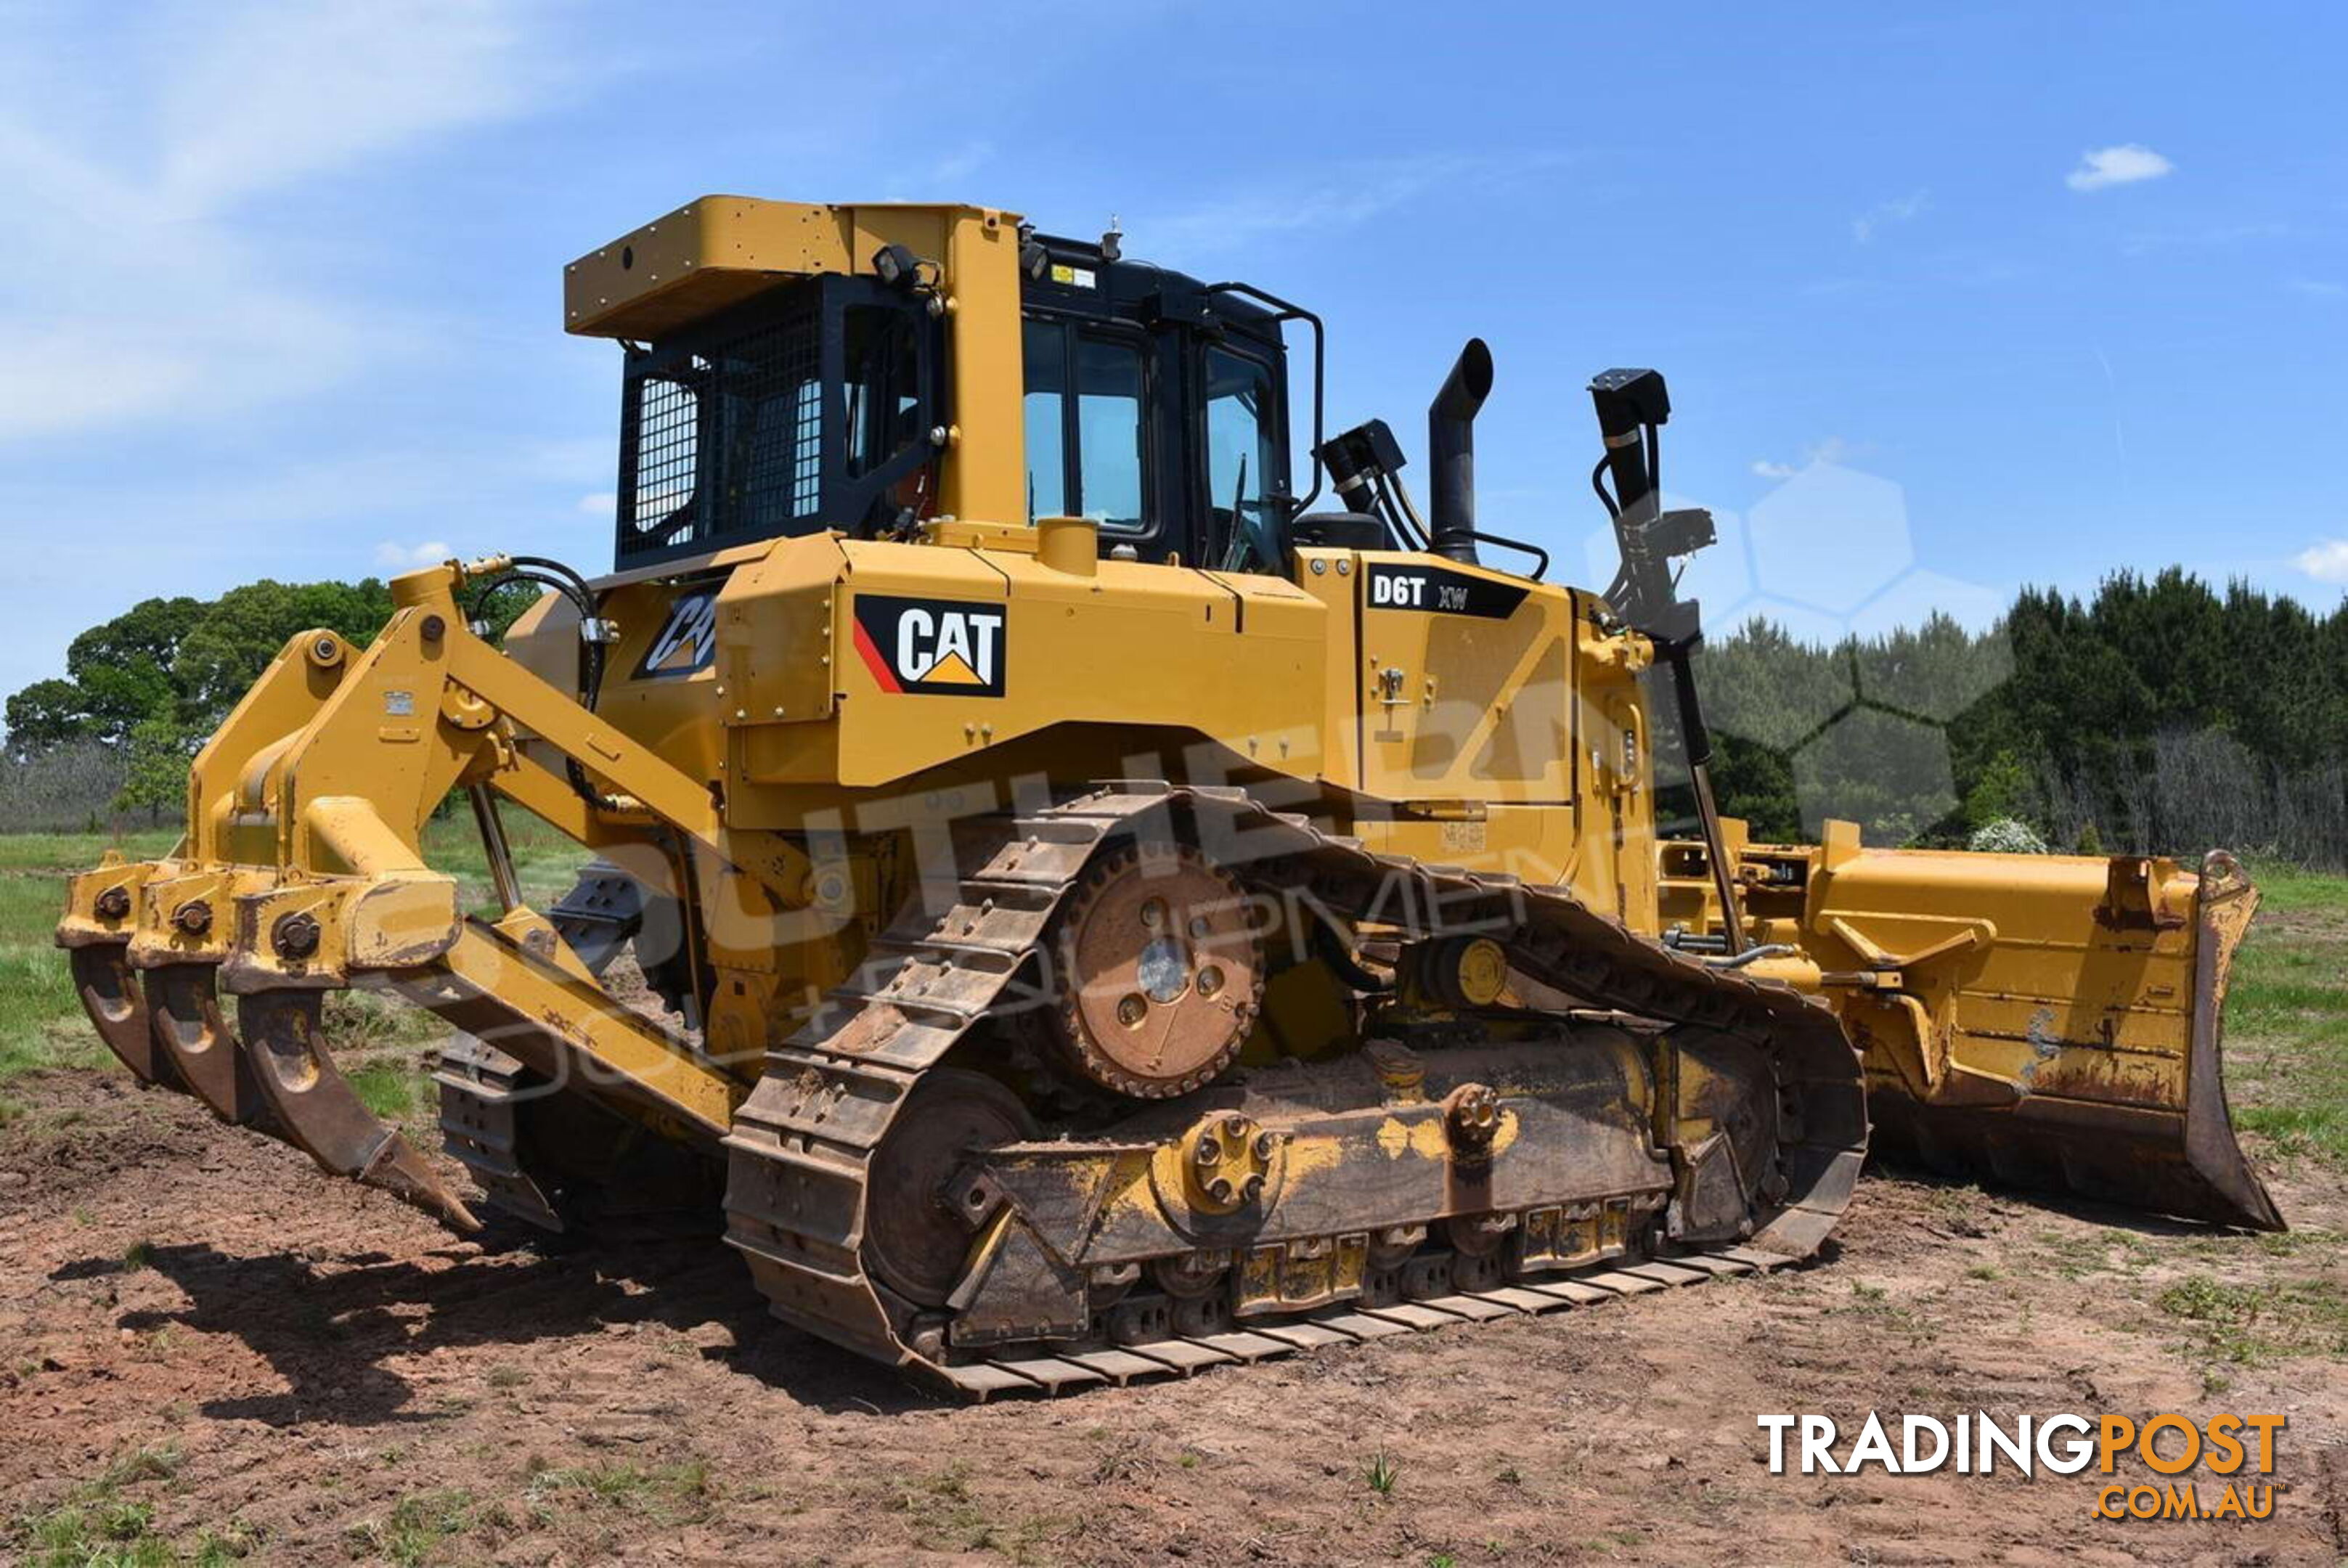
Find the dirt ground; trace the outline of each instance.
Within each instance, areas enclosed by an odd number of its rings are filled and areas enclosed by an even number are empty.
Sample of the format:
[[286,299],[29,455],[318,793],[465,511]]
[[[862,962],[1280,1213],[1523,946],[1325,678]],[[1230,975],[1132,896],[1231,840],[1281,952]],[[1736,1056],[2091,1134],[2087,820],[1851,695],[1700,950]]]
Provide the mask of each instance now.
[[[34,1561],[682,1562],[1741,1563],[2335,1563],[2348,1548],[2348,1339],[2291,1303],[2338,1299],[2348,1199],[2320,1169],[2282,1173],[2277,1193],[2302,1230],[2286,1241],[2221,1236],[1881,1174],[1866,1181],[1838,1245],[1816,1266],[1474,1328],[1459,1327],[1151,1386],[967,1408],[947,1404],[767,1320],[733,1255],[713,1242],[554,1256],[508,1241],[460,1244],[382,1195],[322,1179],[288,1149],[216,1127],[185,1097],[137,1091],[119,1075],[55,1072],[16,1085],[31,1108],[0,1136],[0,1480],[16,1549]],[[2093,1478],[1772,1477],[1756,1413],[1819,1410],[1854,1426],[1865,1412],[2287,1411],[2273,1518],[2254,1522],[2095,1522]],[[2240,1286],[2263,1292],[2250,1316],[2191,1312]]]

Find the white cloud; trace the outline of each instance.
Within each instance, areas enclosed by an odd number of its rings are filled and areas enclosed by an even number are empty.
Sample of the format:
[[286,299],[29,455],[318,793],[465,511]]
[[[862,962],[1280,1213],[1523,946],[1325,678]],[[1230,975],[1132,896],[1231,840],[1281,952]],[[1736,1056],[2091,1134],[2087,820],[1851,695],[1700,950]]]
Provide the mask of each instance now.
[[326,4],[259,4],[191,11],[165,30],[184,51],[160,87],[158,131],[166,149],[160,183],[174,205],[197,212],[444,131],[510,114],[527,106],[543,77],[533,67],[525,7],[507,0],[343,0]]
[[2333,299],[2348,293],[2348,285],[2335,281],[2295,277],[2288,280],[2287,286],[2294,292],[2312,298]]
[[2301,552],[2292,560],[2299,571],[2318,581],[2332,584],[2348,585],[2348,540],[2328,539],[2318,543]]
[[1857,459],[1871,449],[1864,444],[1851,442],[1838,436],[1829,436],[1821,441],[1807,446],[1799,462],[1789,463],[1763,459],[1752,463],[1751,471],[1757,477],[1773,481],[1789,479],[1813,466],[1842,465]]
[[1930,209],[1930,192],[1920,189],[1908,196],[1879,203],[1853,220],[1851,226],[1854,241],[1863,245],[1870,243],[1879,231],[1890,225],[1911,220]]
[[585,495],[578,498],[576,508],[580,513],[607,519],[616,515],[616,497],[613,493],[603,492]]
[[99,20],[23,30],[0,65],[0,187],[12,194],[12,288],[0,300],[0,442],[84,433],[155,417],[221,418],[259,404],[305,395],[353,374],[371,358],[405,352],[411,333],[301,276],[299,250],[259,234],[242,210],[255,197],[478,122],[518,113],[543,94],[556,51],[532,30],[536,0],[249,0],[238,5],[166,4],[124,26],[153,45],[146,50],[102,46]]
[[2173,171],[2174,166],[2167,158],[2141,145],[2130,143],[2084,152],[2081,164],[2066,176],[2066,184],[2075,191],[2089,192],[2113,186],[2134,183],[2163,178]]
[[388,571],[405,571],[440,563],[453,559],[455,553],[446,543],[436,541],[409,546],[386,540],[376,546],[375,553],[376,565]]

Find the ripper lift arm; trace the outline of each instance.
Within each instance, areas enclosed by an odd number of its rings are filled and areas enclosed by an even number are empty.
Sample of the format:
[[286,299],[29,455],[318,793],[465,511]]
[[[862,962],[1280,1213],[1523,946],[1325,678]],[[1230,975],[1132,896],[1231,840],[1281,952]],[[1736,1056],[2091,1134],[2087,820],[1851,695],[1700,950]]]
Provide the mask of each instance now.
[[[520,897],[496,820],[496,795],[515,801],[586,845],[664,840],[705,867],[732,866],[757,881],[783,909],[805,907],[809,866],[799,850],[762,834],[737,845],[711,791],[503,654],[469,629],[457,595],[506,564],[494,558],[410,573],[393,581],[394,616],[365,651],[325,630],[295,636],[193,763],[187,841],[160,862],[107,864],[75,877],[58,938],[105,1041],[139,1079],[191,1091],[224,1120],[266,1131],[302,1149],[329,1171],[382,1187],[465,1230],[479,1224],[401,1134],[368,1112],[321,1044],[321,1004],[327,990],[378,981],[497,1044],[552,1081],[590,1073],[654,1127],[714,1142],[752,1082],[610,996]],[[457,788],[471,794],[502,909],[494,921],[464,915],[454,878],[423,863],[420,835],[438,804]],[[526,733],[578,766],[566,779],[520,743]],[[224,1020],[221,989],[238,997],[236,1028]]]

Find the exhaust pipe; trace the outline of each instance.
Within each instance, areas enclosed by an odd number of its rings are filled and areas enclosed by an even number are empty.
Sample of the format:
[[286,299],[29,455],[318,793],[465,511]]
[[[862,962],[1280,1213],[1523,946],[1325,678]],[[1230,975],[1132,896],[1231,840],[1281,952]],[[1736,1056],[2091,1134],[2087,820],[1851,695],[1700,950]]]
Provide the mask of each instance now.
[[1489,349],[1481,338],[1471,338],[1466,344],[1429,408],[1430,501],[1430,542],[1434,553],[1457,561],[1477,562],[1473,462],[1473,423],[1492,385],[1493,364]]

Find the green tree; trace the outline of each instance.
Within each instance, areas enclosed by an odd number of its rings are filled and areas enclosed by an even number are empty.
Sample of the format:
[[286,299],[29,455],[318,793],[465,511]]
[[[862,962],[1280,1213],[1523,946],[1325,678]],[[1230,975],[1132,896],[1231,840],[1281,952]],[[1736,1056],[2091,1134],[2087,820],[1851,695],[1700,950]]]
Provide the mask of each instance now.
[[127,774],[114,804],[118,811],[145,807],[154,815],[180,808],[186,799],[191,762],[205,733],[190,728],[172,716],[158,714],[134,726],[126,743]]
[[42,753],[73,740],[91,737],[92,726],[83,690],[73,681],[52,678],[36,682],[8,697],[5,707],[9,752],[19,758]]
[[2034,792],[2029,773],[2012,751],[2001,751],[1973,775],[1964,795],[1962,813],[1966,827],[1976,832],[2001,819],[2024,820],[2027,817],[2026,806]]
[[139,725],[166,719],[188,733],[205,733],[217,725],[290,639],[304,630],[328,628],[362,645],[371,641],[392,613],[388,589],[380,580],[368,578],[354,584],[332,581],[292,584],[268,579],[231,589],[215,600],[151,599],[76,638],[67,649],[66,678],[36,682],[8,698],[5,709],[10,749],[19,754],[36,753],[79,736],[126,746]]
[[183,637],[207,608],[201,600],[183,598],[145,600],[120,616],[82,633],[67,647],[67,673],[79,692],[88,733],[111,743],[121,743],[142,720],[176,707],[180,691],[171,672]]

